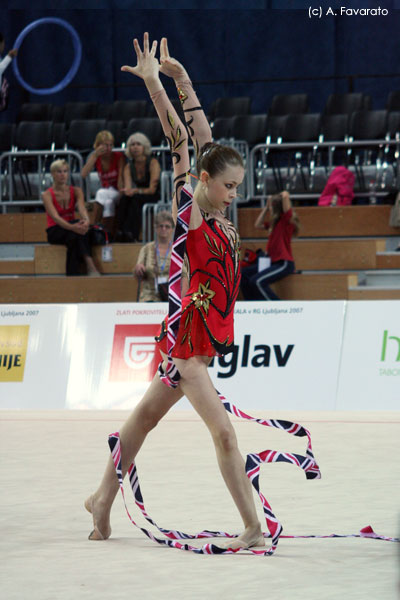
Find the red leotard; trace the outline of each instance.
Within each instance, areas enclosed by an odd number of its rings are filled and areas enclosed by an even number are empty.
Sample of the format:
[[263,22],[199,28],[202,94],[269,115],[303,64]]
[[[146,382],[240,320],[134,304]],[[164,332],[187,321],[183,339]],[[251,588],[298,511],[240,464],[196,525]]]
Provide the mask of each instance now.
[[[240,279],[239,240],[237,232],[233,225],[226,218],[217,219],[201,211],[203,219],[199,228],[189,230],[186,242],[186,257],[189,269],[189,290],[182,299],[182,311],[175,345],[171,356],[186,359],[194,355],[211,356],[218,354],[225,354],[231,351],[234,343],[233,326],[234,304],[238,294]],[[154,93],[152,99],[166,136],[170,143],[173,160],[176,190],[180,187],[177,182],[183,183],[190,164],[187,143],[187,131],[189,131],[197,156],[204,144],[212,140],[211,130],[197,99],[190,81],[184,79],[176,83],[186,119],[187,129],[182,124],[164,90]],[[166,322],[163,322],[158,340],[160,350],[167,354]]]
[[[231,351],[234,339],[233,323],[234,319],[234,304],[238,295],[240,278],[239,243],[238,234],[232,223],[225,219],[224,224],[204,213],[201,226],[197,229],[189,231],[186,244],[186,254],[189,264],[189,289],[182,301],[182,311],[178,334],[172,356],[186,359],[194,355],[213,356],[217,354],[225,354]],[[166,338],[166,324],[163,322],[161,334],[158,339],[160,343],[160,350],[167,353]]]

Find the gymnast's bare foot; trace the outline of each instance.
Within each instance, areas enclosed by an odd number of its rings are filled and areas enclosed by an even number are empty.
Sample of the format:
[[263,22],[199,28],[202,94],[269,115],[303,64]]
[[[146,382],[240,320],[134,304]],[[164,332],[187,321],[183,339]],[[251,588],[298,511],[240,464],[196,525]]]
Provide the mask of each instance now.
[[246,528],[242,534],[237,537],[227,540],[222,544],[217,544],[221,546],[221,547],[235,549],[242,548],[244,549],[261,546],[265,546],[265,540],[260,527],[259,525],[255,527],[250,527]]
[[94,528],[87,538],[90,540],[104,540],[110,537],[111,533],[110,520],[110,512],[103,506],[101,502],[92,495],[85,501],[84,505],[87,511],[92,514]]

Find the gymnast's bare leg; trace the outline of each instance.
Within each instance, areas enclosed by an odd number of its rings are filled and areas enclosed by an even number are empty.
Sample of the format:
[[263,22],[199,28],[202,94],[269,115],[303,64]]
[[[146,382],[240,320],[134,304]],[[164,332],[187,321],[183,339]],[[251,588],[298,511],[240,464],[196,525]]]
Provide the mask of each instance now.
[[261,546],[265,545],[260,523],[257,516],[251,484],[246,474],[244,461],[239,451],[235,432],[228,415],[216,392],[207,370],[210,361],[208,357],[195,356],[186,360],[173,359],[181,375],[180,388],[209,429],[215,446],[218,463],[221,473],[241,516],[244,526],[244,531],[240,536],[223,544],[223,546],[232,548]]
[[[148,433],[156,426],[159,421],[183,395],[179,387],[175,389],[167,387],[156,374],[144,396],[125,423],[120,432],[122,465],[123,477],[127,471],[142,445]],[[110,454],[102,480],[98,488],[85,502],[85,507],[93,516],[93,530],[89,536],[90,540],[99,540],[106,539],[111,535],[110,514],[112,505],[119,488],[119,484],[113,461]]]

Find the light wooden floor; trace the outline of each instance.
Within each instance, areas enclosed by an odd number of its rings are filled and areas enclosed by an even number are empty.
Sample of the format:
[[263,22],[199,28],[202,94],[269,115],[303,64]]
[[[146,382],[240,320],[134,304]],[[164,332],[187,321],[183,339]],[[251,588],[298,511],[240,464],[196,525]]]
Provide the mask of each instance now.
[[[96,486],[108,455],[107,434],[118,429],[128,413],[95,411],[1,411],[1,422],[1,563],[0,596],[9,600],[58,600],[111,598],[128,599],[202,599],[337,600],[394,599],[399,597],[399,544],[382,541],[361,539],[282,539],[274,557],[258,557],[247,555],[221,556],[199,556],[156,545],[130,524],[118,496],[112,512],[113,536],[107,542],[91,542],[86,539],[91,527],[90,516],[83,510],[83,500]],[[268,465],[262,468],[261,487],[287,534],[352,534],[368,524],[385,536],[398,536],[400,531],[399,510],[400,470],[398,456],[400,433],[400,413],[370,412],[276,412],[272,415],[257,412],[255,416],[296,419],[310,429],[323,479],[308,482],[300,470],[285,464]],[[162,526],[193,532],[206,528],[240,531],[240,521],[219,474],[209,434],[193,411],[174,411],[150,434],[137,461],[146,506],[151,516]],[[304,441],[254,424],[240,421],[235,426],[243,454],[268,448],[304,452]],[[140,523],[144,525],[127,488],[129,505]]]

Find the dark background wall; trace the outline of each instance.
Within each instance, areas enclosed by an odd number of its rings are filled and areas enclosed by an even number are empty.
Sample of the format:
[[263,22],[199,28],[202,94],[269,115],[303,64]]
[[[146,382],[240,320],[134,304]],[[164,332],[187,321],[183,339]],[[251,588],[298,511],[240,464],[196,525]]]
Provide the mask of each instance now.
[[[153,38],[168,37],[171,52],[187,66],[205,108],[218,96],[251,95],[253,113],[267,112],[273,94],[288,92],[307,92],[310,96],[312,113],[321,111],[328,95],[335,91],[348,91],[349,85],[372,96],[373,108],[384,108],[390,90],[400,89],[400,46],[398,34],[400,27],[400,0],[380,3],[389,12],[389,16],[325,16],[310,19],[304,2],[245,0],[168,3],[176,8],[152,8],[162,3],[149,0],[145,3],[107,0],[83,0],[78,4],[71,1],[59,0],[56,9],[50,9],[47,0],[36,0],[34,9],[25,7],[25,0],[15,1],[0,10],[0,28],[6,39],[6,50],[11,48],[18,34],[31,22],[46,16],[56,16],[69,22],[76,30],[82,42],[82,60],[77,74],[70,85],[59,93],[46,96],[28,93],[16,82],[11,65],[5,73],[11,84],[11,107],[1,118],[13,121],[21,103],[25,101],[61,104],[67,101],[91,100],[111,102],[117,99],[147,98],[143,84],[132,76],[120,71],[120,65],[135,63],[131,39],[148,30]],[[18,63],[22,75],[33,87],[50,87],[58,82],[69,69],[73,59],[72,45],[69,33],[57,25],[45,25],[37,28],[26,37],[19,54]],[[347,2],[348,7],[378,8],[379,2]],[[346,4],[346,2],[322,4],[322,10]],[[352,81],[348,75],[358,75]]]

